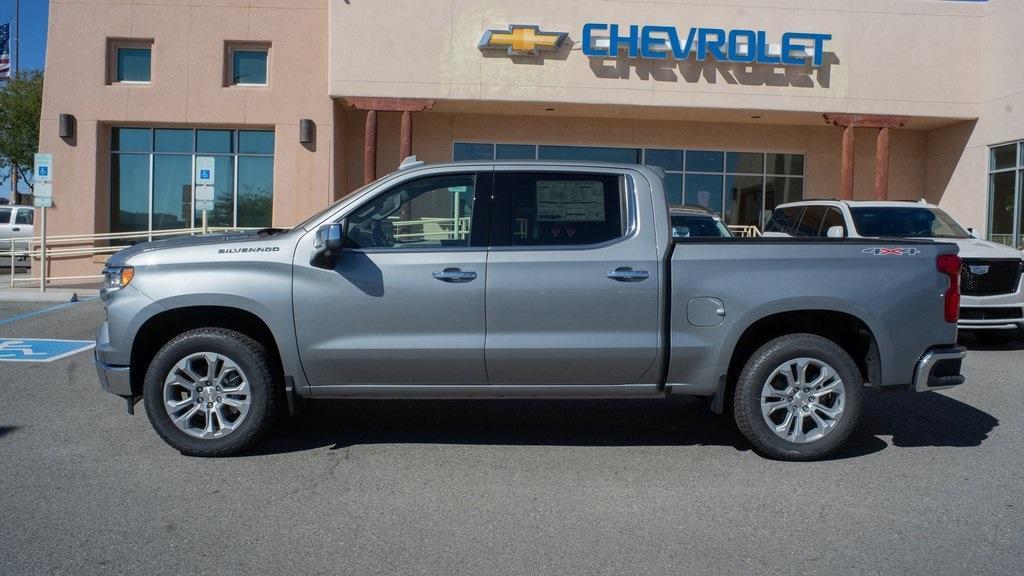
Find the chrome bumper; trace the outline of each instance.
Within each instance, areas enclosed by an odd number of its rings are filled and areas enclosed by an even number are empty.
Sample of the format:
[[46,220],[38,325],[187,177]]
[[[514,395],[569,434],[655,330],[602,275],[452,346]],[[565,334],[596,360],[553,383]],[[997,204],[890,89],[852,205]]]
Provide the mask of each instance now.
[[920,392],[950,388],[964,383],[965,379],[960,373],[962,360],[966,357],[966,348],[962,346],[949,346],[930,350],[924,354],[917,364],[914,379],[914,390]]
[[94,357],[98,375],[102,389],[112,394],[124,397],[131,397],[132,395],[129,367],[125,366],[115,366],[107,365],[100,361],[97,351],[94,355]]

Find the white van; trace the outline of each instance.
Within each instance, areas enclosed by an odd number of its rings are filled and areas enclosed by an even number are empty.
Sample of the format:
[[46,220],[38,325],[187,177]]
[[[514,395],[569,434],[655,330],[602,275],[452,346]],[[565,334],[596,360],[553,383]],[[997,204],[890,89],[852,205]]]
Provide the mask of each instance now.
[[[33,225],[35,209],[33,207],[6,205],[0,205],[0,269],[4,270],[9,269],[10,265],[9,253],[11,249],[11,239],[15,239],[15,250],[23,250],[28,248],[29,239],[33,237]],[[18,256],[15,261],[16,267],[30,267],[30,261],[27,256]]]

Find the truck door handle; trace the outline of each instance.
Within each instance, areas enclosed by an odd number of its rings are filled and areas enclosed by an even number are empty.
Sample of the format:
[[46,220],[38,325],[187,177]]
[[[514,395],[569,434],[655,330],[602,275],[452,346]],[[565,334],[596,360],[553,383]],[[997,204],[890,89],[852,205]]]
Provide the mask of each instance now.
[[607,273],[607,277],[614,280],[624,282],[636,282],[648,279],[650,276],[649,272],[644,270],[635,270],[630,267],[620,267]]
[[435,279],[446,282],[453,283],[462,283],[469,282],[477,278],[477,273],[473,271],[464,271],[458,268],[447,268],[442,271],[435,271],[432,275]]
[[19,232],[21,229],[18,227],[14,227],[13,229],[12,227],[12,232]]

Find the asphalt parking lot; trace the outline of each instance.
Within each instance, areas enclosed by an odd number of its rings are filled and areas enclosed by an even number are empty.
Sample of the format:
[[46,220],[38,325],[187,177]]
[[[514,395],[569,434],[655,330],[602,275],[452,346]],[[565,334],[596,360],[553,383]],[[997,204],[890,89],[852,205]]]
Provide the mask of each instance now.
[[[0,574],[244,574],[772,574],[1020,574],[1024,551],[1024,344],[989,346],[969,343],[965,387],[940,393],[873,394],[851,445],[830,461],[802,464],[767,461],[754,454],[726,424],[694,401],[351,401],[315,405],[297,418],[284,421],[254,454],[228,459],[185,458],[161,442],[142,413],[127,417],[121,401],[100,391],[89,351],[48,363],[0,363]],[[0,302],[0,337],[90,339],[103,314],[99,300],[47,310],[52,304]]]

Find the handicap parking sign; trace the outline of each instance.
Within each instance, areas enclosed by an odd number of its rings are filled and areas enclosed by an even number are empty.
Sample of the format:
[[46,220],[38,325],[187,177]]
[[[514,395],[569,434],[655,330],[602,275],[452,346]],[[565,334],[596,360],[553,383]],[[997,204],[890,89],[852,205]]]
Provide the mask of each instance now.
[[41,176],[48,176],[48,166],[40,166],[38,169],[38,175]]
[[211,178],[209,170],[200,170],[200,179],[203,180],[208,180]]
[[33,339],[27,338],[22,339],[8,338],[1,338],[0,343],[0,362],[50,362],[76,354],[95,347],[95,341],[75,340]]

